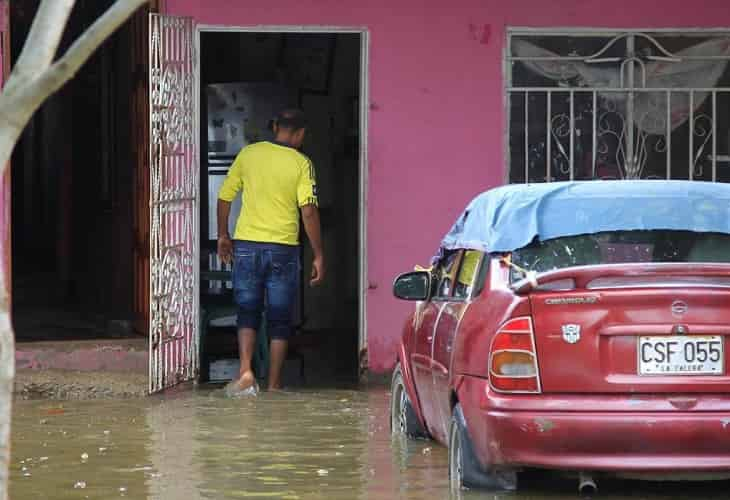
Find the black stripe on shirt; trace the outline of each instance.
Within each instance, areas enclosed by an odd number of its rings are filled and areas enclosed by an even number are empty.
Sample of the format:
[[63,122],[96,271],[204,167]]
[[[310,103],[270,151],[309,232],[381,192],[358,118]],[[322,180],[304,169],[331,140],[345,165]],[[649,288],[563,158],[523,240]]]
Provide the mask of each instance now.
[[307,160],[307,167],[308,165],[310,179],[313,184],[316,184],[316,178],[314,169],[312,161],[308,158],[306,158]]

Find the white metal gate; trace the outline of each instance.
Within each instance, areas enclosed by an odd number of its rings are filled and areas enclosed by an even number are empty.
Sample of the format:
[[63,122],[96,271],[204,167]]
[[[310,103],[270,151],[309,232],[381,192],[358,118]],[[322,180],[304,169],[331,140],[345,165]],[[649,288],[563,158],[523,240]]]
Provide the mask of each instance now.
[[199,288],[198,271],[198,163],[193,132],[194,128],[194,67],[193,24],[192,19],[150,14],[150,166],[151,184],[150,215],[150,354],[149,391],[155,392],[195,377],[199,368],[198,351],[199,332],[198,317]]

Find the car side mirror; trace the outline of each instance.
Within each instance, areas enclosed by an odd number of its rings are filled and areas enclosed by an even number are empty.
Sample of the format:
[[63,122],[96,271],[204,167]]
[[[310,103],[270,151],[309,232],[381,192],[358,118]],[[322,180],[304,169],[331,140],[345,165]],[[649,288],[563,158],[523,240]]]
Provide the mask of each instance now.
[[395,297],[405,300],[418,301],[426,300],[429,298],[431,289],[431,273],[426,271],[415,271],[402,274],[396,278],[393,288],[393,293]]

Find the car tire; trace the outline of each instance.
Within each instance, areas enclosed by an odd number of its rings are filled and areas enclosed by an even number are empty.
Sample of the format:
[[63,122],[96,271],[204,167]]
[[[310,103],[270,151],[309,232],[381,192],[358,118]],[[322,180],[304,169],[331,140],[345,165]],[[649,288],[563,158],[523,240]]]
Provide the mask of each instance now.
[[515,471],[507,470],[494,470],[485,471],[476,456],[467,429],[461,405],[457,404],[453,410],[449,433],[448,453],[449,473],[449,480],[451,491],[456,492],[463,489],[480,489],[494,491],[514,491],[517,487],[517,475]]
[[403,435],[410,438],[425,438],[427,436],[416,415],[416,413],[408,395],[403,379],[400,363],[399,362],[393,373],[391,387],[390,421],[391,435]]

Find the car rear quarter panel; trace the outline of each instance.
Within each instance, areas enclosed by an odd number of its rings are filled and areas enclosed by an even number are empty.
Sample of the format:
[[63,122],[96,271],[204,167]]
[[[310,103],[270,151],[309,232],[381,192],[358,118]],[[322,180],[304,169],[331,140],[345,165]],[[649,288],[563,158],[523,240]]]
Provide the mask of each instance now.
[[515,295],[508,285],[508,269],[497,260],[492,260],[488,285],[468,308],[463,317],[454,342],[454,352],[452,360],[451,373],[452,378],[457,375],[469,375],[488,378],[488,370],[489,350],[493,336],[501,324],[510,318],[530,314],[529,298]]

